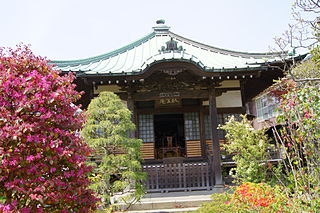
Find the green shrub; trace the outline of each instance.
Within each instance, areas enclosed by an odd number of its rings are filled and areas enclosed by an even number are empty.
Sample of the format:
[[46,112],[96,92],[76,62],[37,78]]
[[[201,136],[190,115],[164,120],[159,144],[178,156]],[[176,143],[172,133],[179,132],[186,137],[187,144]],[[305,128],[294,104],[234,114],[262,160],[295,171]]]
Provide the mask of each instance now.
[[267,172],[268,168],[267,161],[268,158],[267,149],[270,145],[268,142],[269,140],[264,130],[255,130],[251,124],[248,120],[245,115],[241,115],[242,119],[241,121],[237,121],[233,116],[230,117],[228,122],[224,125],[218,128],[225,130],[227,132],[226,136],[227,142],[224,146],[226,150],[229,154],[234,154],[233,159],[237,164],[236,168],[230,170],[230,174],[234,178],[236,183],[249,182],[253,182],[258,183],[266,180]]
[[232,207],[228,205],[225,204],[230,201],[230,200],[229,196],[225,193],[220,193],[218,194],[212,194],[211,199],[214,201],[203,204],[197,211],[199,213],[215,213],[219,212],[224,213],[231,212]]
[[133,203],[139,201],[144,194],[144,188],[142,184],[146,174],[142,171],[140,146],[141,148],[141,140],[129,137],[129,132],[134,130],[135,126],[131,119],[131,113],[117,95],[111,92],[101,92],[98,97],[94,98],[89,105],[87,113],[87,121],[81,133],[85,140],[94,151],[102,156],[100,161],[95,161],[96,166],[94,172],[91,177],[92,183],[91,187],[102,199],[104,207],[108,207],[113,203],[124,202],[129,207]]

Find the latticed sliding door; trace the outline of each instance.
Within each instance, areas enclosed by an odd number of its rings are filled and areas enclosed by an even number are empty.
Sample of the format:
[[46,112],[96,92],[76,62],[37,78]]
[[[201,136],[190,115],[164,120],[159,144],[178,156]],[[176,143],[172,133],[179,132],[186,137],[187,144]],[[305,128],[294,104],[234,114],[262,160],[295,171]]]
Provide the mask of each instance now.
[[143,140],[143,144],[141,148],[143,159],[153,159],[155,158],[154,147],[154,122],[153,115],[151,114],[141,114],[143,115],[139,115],[139,127],[138,125],[139,138]]
[[185,131],[186,147],[187,153],[187,157],[190,158],[197,157],[201,157],[201,152],[200,133],[199,116],[199,112],[192,112],[190,113],[184,113]]

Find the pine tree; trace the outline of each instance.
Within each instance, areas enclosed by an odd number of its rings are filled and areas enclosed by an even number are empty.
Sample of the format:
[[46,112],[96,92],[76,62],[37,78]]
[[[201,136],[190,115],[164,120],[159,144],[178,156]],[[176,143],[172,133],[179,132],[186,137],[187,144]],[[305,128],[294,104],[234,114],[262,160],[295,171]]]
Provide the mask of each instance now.
[[95,149],[96,155],[102,158],[95,161],[96,167],[95,173],[93,176],[94,183],[92,187],[101,198],[106,206],[111,205],[111,197],[117,194],[124,194],[119,201],[125,202],[129,204],[139,200],[144,193],[141,181],[143,180],[145,175],[141,170],[141,154],[140,152],[141,140],[133,138],[129,138],[129,132],[134,130],[135,126],[131,119],[131,113],[117,95],[111,92],[101,92],[98,97],[92,100],[88,108],[87,115],[87,121],[84,128],[81,133],[91,148]]

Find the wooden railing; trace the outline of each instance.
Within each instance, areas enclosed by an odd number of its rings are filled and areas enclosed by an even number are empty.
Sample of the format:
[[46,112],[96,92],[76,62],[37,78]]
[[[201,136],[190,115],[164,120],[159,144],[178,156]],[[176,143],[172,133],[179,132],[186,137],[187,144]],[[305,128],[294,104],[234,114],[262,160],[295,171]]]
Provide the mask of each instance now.
[[198,163],[189,163],[169,164],[147,165],[143,166],[144,171],[147,173],[147,179],[145,184],[148,192],[159,192],[178,191],[185,190],[183,191],[200,190],[209,190],[211,185],[210,173],[208,163],[204,162]]

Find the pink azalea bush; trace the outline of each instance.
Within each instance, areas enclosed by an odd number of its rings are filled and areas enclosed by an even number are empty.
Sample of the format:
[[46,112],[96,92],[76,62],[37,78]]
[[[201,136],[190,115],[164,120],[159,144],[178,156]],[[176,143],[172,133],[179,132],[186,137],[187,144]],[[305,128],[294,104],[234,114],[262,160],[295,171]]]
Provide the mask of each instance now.
[[53,70],[46,59],[34,55],[27,46],[18,46],[16,50],[4,48],[0,49],[0,193],[5,201],[0,205],[0,212],[89,212],[94,209],[97,201],[92,191],[87,189],[89,182],[87,175],[92,169],[84,163],[90,151],[86,144],[80,139],[78,130],[82,128],[84,120],[83,114],[76,111],[80,109],[72,103],[78,100],[81,95],[75,89],[73,82],[74,78],[72,74],[60,76],[58,71]]

